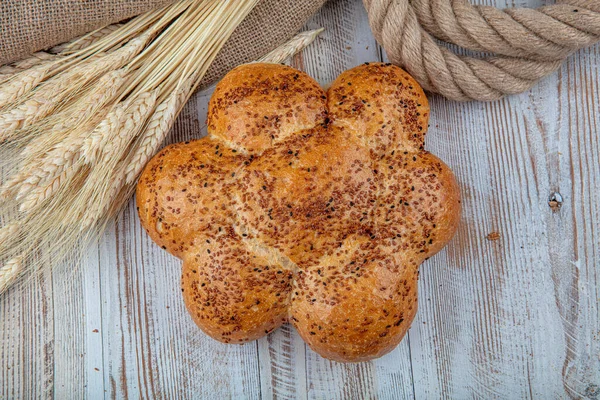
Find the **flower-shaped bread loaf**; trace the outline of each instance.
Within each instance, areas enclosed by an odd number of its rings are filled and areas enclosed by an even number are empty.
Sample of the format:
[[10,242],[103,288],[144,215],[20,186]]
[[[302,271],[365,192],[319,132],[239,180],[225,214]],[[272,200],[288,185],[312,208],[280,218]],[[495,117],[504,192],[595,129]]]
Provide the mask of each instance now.
[[443,162],[423,149],[429,114],[428,101],[416,81],[396,65],[364,64],[341,74],[326,93],[311,77],[290,67],[274,64],[249,64],[233,69],[217,86],[209,105],[207,138],[168,146],[153,158],[142,173],[137,189],[137,203],[142,224],[155,242],[183,261],[182,290],[186,306],[197,325],[210,336],[225,343],[242,343],[260,338],[286,322],[291,322],[311,348],[326,358],[342,361],[361,361],[378,357],[392,350],[402,339],[416,313],[418,265],[441,249],[455,232],[460,214],[459,193],[453,174]]

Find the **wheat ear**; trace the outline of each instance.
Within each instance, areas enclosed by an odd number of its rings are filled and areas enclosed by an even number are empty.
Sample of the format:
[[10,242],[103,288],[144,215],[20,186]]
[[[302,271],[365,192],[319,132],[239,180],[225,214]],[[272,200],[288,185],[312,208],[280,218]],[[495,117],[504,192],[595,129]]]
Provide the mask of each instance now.
[[88,164],[93,165],[98,158],[105,143],[107,143],[118,134],[125,112],[126,102],[122,102],[117,105],[100,123],[93,131],[90,136],[86,138],[82,146],[82,155],[84,159]]
[[25,197],[20,207],[21,212],[28,211],[49,197],[59,189],[69,177],[73,176],[79,169],[75,164],[79,158],[81,146],[83,142],[83,137],[75,137],[75,138],[61,142],[59,146],[51,151],[36,170],[32,171],[29,177],[22,185],[17,196],[17,200]]
[[15,223],[13,223],[0,228],[0,248],[7,243],[10,238],[15,236],[18,233],[19,229],[19,225]]
[[58,58],[57,56],[43,51],[39,51],[26,58],[8,65],[0,66],[0,74],[5,75],[12,75],[23,71],[39,65],[43,63],[55,60]]
[[[70,167],[79,157],[79,150],[87,132],[85,128],[81,128],[81,133],[75,133],[71,136],[67,135],[73,130],[70,126],[60,123],[51,128],[47,135],[61,137],[60,141],[52,144],[47,142],[31,143],[21,153],[23,159],[28,161],[19,173],[15,174],[0,187],[0,199],[7,199],[14,195],[17,200],[21,200],[33,191],[38,189],[47,182],[58,183],[66,178],[65,169]],[[93,129],[93,125],[87,124],[87,129]]]
[[125,81],[127,70],[125,68],[109,72],[100,78],[86,94],[78,98],[66,109],[35,125],[35,131],[44,134],[44,139],[30,142],[23,150],[20,155],[22,160],[34,159],[47,151],[48,147],[61,140],[74,130],[82,131],[86,133],[91,129],[88,125],[90,121],[99,122],[103,115],[103,111],[116,100],[118,93]]
[[72,52],[80,50],[85,48],[91,45],[101,39],[117,30],[123,26],[123,24],[118,23],[104,27],[85,35],[76,38],[69,42],[64,43],[51,48],[49,51],[50,53],[55,54],[66,52]]
[[[117,136],[123,126],[122,122],[125,117],[125,109],[124,105],[119,105],[105,117],[96,128],[92,128],[91,133],[85,130],[63,140],[38,163],[36,167],[30,169],[27,175],[21,178],[16,197],[18,201],[22,200],[19,210],[23,212],[28,212],[58,191],[64,184],[79,171],[82,165],[81,160],[93,166],[102,152],[103,147]],[[13,190],[14,185],[9,181],[7,187]]]
[[[80,74],[86,78],[84,82],[91,80],[100,75],[108,71],[118,69],[125,65],[141,52],[151,37],[150,33],[145,33],[131,40],[125,46],[110,53],[102,57],[98,57],[89,63],[85,63],[74,70],[59,75],[53,79],[64,79],[67,81],[71,80],[75,74]],[[0,109],[32,90],[46,77],[54,62],[49,62],[24,71],[15,75],[0,85]]]
[[33,96],[15,107],[8,110],[0,115],[0,141],[7,138],[16,130],[24,128],[31,125],[46,116],[64,100],[64,98],[70,95],[69,90],[73,85],[72,81],[77,77],[72,74],[66,74],[64,77],[53,79],[42,85],[34,91]]
[[71,85],[66,78],[43,88],[31,98],[4,113],[0,114],[0,141],[6,140],[14,131],[28,126],[39,120],[49,114],[64,97],[68,95],[68,90]]
[[140,130],[144,121],[141,116],[149,111],[149,103],[156,100],[156,92],[150,93],[143,93],[136,100],[129,99],[118,104],[96,128],[84,142],[82,148],[82,153],[83,157],[88,164],[94,165],[101,156],[105,157],[109,157],[117,150],[119,145],[129,136],[131,130],[137,126]]
[[34,88],[45,78],[50,66],[44,64],[19,73],[6,82],[0,85],[0,108],[2,108],[30,91]]
[[[129,104],[124,107],[126,111],[119,122],[119,128],[117,131],[105,132],[106,136],[98,140],[85,141],[87,145],[101,146],[101,148],[94,151],[88,151],[88,154],[95,154],[92,160],[102,164],[107,164],[115,160],[119,161],[123,157],[127,150],[129,144],[144,127],[150,115],[155,111],[155,107],[158,91],[156,90],[150,92],[144,92],[134,99],[130,100]],[[106,193],[101,193],[101,197],[91,204],[81,222],[81,229],[83,230],[95,224],[103,215],[110,205],[113,199],[119,192],[125,183],[126,173],[125,167],[121,166],[122,162],[120,162],[115,175],[111,177],[113,180]],[[97,172],[102,168],[96,168]]]
[[22,257],[17,257],[6,262],[4,265],[0,266],[0,293],[4,292],[5,290],[15,282],[21,272],[23,268]]
[[171,93],[167,99],[158,105],[155,112],[148,122],[146,129],[141,137],[137,149],[125,169],[125,184],[129,184],[133,183],[149,159],[156,153],[168,134],[182,105],[187,98],[192,87],[192,80],[187,80],[179,89]]
[[95,80],[110,71],[117,70],[129,63],[136,56],[143,50],[151,37],[150,33],[145,33],[132,39],[125,45],[118,49],[102,55],[94,55],[71,70],[65,71],[52,79],[56,82],[63,81],[71,82],[71,95],[84,85]]
[[278,47],[258,60],[256,62],[262,62],[279,63],[296,54],[301,51],[313,42],[321,32],[325,31],[324,27],[319,29],[302,32],[293,37],[290,41]]
[[23,199],[20,208],[21,212],[29,211],[58,191],[68,179],[76,174],[81,166],[77,162],[81,159],[91,166],[95,166],[100,157],[109,158],[119,149],[126,148],[132,136],[142,127],[145,120],[153,108],[156,100],[156,91],[140,95],[137,99],[120,103],[107,115],[91,133],[84,130],[77,134],[60,142],[41,162],[37,167],[30,170],[27,176],[17,179],[17,184],[11,180],[6,187],[5,191],[14,191],[15,186],[19,185],[17,200]]
[[[21,179],[16,199],[22,201],[19,210],[23,212],[29,211],[59,190],[64,183],[78,171],[81,165],[76,165],[78,160],[82,159],[82,155],[87,153],[94,154],[93,158],[88,156],[86,162],[92,166],[103,146],[116,136],[121,128],[125,113],[124,105],[119,105],[105,117],[95,129],[90,133],[84,130],[77,134],[62,141],[41,160],[36,167],[30,169],[25,177]],[[8,187],[14,186],[10,181]]]
[[120,153],[127,150],[131,142],[143,128],[146,122],[155,109],[156,102],[158,95],[158,90],[154,90],[150,92],[143,92],[136,98],[132,99],[126,111],[126,115],[118,135],[115,140],[110,141],[103,149],[103,157],[109,159],[113,157],[121,157]]
[[[57,185],[68,177],[70,172],[77,172],[67,168],[73,165],[80,155],[79,151],[85,139],[89,136],[90,130],[95,127],[102,108],[112,101],[125,80],[126,70],[122,69],[115,71],[111,71],[98,80],[87,96],[83,98],[70,109],[68,114],[59,118],[59,122],[44,128],[44,135],[55,140],[42,140],[34,141],[25,147],[20,156],[24,160],[29,160],[21,171],[13,176],[0,187],[0,197],[5,199],[16,193],[16,198],[20,200],[34,190],[39,188],[42,182],[52,182]],[[52,167],[43,167],[46,162]],[[54,149],[48,153],[48,148]]]
[[[55,109],[59,107],[61,102],[71,95],[69,90],[73,85],[73,80],[86,76],[86,72],[92,66],[88,66],[82,70],[67,74],[59,79],[49,81],[46,85],[42,85],[34,94],[32,98],[0,115],[0,142],[10,139],[14,131],[30,126],[48,115]],[[79,102],[85,103],[79,112],[74,113],[74,117],[70,123],[71,126],[75,122],[84,120],[90,113],[115,95],[116,90],[123,83],[126,70],[111,71],[103,76],[95,83],[90,95],[82,97]],[[61,124],[68,125],[66,122]]]
[[142,51],[151,37],[150,33],[145,33],[133,39],[132,39],[123,47],[108,54],[104,57],[100,57],[93,65],[94,70],[100,70],[104,71],[113,70],[120,68],[130,61]]
[[64,119],[72,124],[78,123],[84,121],[89,118],[100,108],[111,102],[116,96],[118,91],[123,85],[128,72],[126,68],[111,71],[103,75],[95,84],[89,95],[81,98],[74,104],[73,108],[75,112],[71,113],[72,117]]

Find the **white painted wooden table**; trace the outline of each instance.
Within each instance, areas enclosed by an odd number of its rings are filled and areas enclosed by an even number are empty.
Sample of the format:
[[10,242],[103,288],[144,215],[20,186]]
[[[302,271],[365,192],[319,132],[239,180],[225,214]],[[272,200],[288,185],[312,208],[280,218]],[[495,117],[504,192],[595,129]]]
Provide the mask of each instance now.
[[[13,289],[0,298],[0,399],[56,398],[60,399],[97,398],[301,398],[347,399],[528,398],[600,398],[600,46],[574,54],[559,72],[525,94],[492,103],[456,103],[431,95],[432,119],[426,147],[446,161],[454,170],[462,190],[464,210],[461,227],[451,245],[423,265],[419,285],[420,310],[407,336],[395,351],[373,362],[347,365],[326,361],[307,348],[294,330],[287,326],[260,340],[243,346],[224,345],[207,338],[193,323],[186,312],[179,289],[180,262],[156,247],[141,229],[132,203],[79,268],[68,267],[43,276],[24,289]],[[333,0],[307,24],[311,28],[322,26],[328,28],[318,42],[291,63],[326,84],[340,73],[362,62],[380,60],[383,54],[371,34],[360,0]],[[210,93],[209,89],[192,98],[198,112],[181,116],[171,141],[200,137]],[[540,6],[542,0],[487,0],[487,4],[499,6]],[[562,199],[562,208],[550,208],[549,199],[556,192]],[[487,240],[486,235],[499,232],[499,240]]]

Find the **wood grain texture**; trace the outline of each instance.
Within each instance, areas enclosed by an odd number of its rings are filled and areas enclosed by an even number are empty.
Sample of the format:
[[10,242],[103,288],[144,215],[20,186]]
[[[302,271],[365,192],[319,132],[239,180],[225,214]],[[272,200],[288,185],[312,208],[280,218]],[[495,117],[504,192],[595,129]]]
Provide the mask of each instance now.
[[[422,266],[419,284],[420,307],[409,333],[397,349],[378,360],[359,364],[338,364],[320,358],[305,345],[293,328],[286,326],[263,339],[239,347],[220,344],[202,334],[185,311],[179,288],[180,262],[156,247],[141,228],[132,202],[99,243],[87,251],[82,265],[62,267],[0,297],[0,399],[59,398],[277,399],[530,398],[600,398],[600,48],[596,46],[571,56],[560,70],[526,93],[491,103],[456,103],[431,95],[431,123],[425,146],[454,169],[463,194],[463,219],[458,233],[449,246]],[[367,61],[386,60],[371,34],[360,0],[331,0],[306,26],[328,28],[314,44],[290,62],[326,85],[345,69]],[[211,88],[194,96],[168,141],[176,142],[205,135],[204,121]],[[540,6],[543,0],[486,0],[479,3],[501,6]]]

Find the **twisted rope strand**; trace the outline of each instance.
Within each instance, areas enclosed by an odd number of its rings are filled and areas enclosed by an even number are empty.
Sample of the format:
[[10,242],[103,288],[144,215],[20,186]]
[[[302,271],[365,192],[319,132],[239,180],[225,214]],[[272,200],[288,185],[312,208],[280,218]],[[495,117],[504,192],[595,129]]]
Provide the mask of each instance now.
[[[507,95],[526,91],[542,78],[554,72],[571,53],[600,41],[600,2],[593,0],[558,0],[557,4],[534,9],[518,8],[501,10],[488,6],[474,6],[467,0],[363,0],[369,15],[370,24],[377,40],[386,50],[391,61],[405,67],[425,89],[455,100],[495,100]],[[456,55],[445,47],[438,44],[434,38],[474,51],[492,53],[488,58],[477,58]]]

